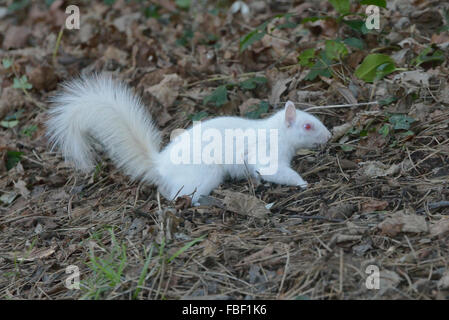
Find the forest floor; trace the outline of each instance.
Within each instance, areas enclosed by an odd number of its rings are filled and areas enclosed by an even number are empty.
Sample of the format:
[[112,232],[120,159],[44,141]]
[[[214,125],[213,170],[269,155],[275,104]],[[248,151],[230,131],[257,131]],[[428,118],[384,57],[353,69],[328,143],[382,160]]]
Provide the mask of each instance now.
[[[380,9],[379,29],[368,30],[361,14],[367,6],[354,1],[150,1],[80,1],[80,29],[61,29],[68,17],[72,25],[77,18],[64,13],[70,1],[0,1],[0,299],[439,299],[449,299],[449,86],[448,81],[449,3],[430,0],[392,0]],[[63,80],[94,71],[107,72],[131,85],[142,98],[167,141],[173,129],[189,127],[193,121],[227,114],[261,119],[281,108],[290,99],[301,109],[317,106],[324,107],[311,110],[333,133],[332,141],[322,150],[299,150],[291,165],[310,183],[307,190],[248,180],[225,182],[210,195],[208,204],[193,208],[185,197],[173,203],[159,196],[155,187],[131,181],[105,157],[101,157],[94,173],[81,174],[55,150],[51,150],[45,135],[48,101]],[[78,271],[81,285],[76,289]]]

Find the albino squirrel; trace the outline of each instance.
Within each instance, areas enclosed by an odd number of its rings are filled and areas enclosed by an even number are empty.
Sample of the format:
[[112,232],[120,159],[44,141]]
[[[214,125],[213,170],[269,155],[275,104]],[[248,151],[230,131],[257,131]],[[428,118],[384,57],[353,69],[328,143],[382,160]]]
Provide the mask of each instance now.
[[[148,183],[157,185],[161,194],[169,200],[185,195],[191,196],[193,204],[198,204],[199,196],[208,194],[228,177],[239,179],[249,176],[259,181],[263,180],[280,184],[305,188],[307,184],[296,171],[290,168],[290,163],[298,148],[310,148],[324,144],[330,139],[331,133],[317,118],[307,113],[296,109],[293,103],[288,101],[284,108],[266,119],[256,120],[237,117],[218,117],[200,123],[201,129],[206,131],[205,136],[198,135],[199,126],[194,125],[180,134],[164,148],[160,150],[161,136],[141,100],[128,86],[105,75],[95,75],[78,78],[64,84],[63,88],[52,100],[53,105],[49,112],[49,118],[47,122],[49,141],[61,150],[66,160],[73,161],[76,167],[86,172],[95,167],[95,150],[92,145],[92,138],[98,141],[115,164],[134,180],[140,179]],[[266,158],[255,159],[256,151],[270,153],[271,163],[267,163]],[[244,130],[247,139],[242,141],[239,129]],[[228,137],[231,130],[236,130],[230,140]],[[198,161],[202,149],[203,161]],[[179,150],[184,158],[180,161]],[[227,160],[223,162],[223,152]]]

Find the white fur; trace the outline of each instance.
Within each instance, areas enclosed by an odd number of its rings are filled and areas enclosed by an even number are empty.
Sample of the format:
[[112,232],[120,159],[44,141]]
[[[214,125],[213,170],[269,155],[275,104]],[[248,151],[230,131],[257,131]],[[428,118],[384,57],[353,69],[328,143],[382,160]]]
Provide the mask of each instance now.
[[[192,195],[195,204],[201,195],[207,195],[228,177],[239,179],[244,178],[248,174],[257,179],[261,178],[274,183],[304,187],[308,186],[298,173],[290,168],[290,161],[298,148],[310,148],[327,142],[331,135],[325,126],[315,117],[305,112],[296,110],[293,103],[287,102],[286,107],[268,118],[260,120],[254,120],[235,117],[220,117],[200,123],[203,129],[214,128],[224,135],[225,129],[279,129],[278,169],[276,174],[268,175],[259,175],[261,167],[259,163],[250,165],[246,164],[174,164],[169,157],[176,141],[171,142],[160,152],[160,135],[139,98],[135,96],[127,86],[106,76],[101,75],[74,80],[64,85],[64,89],[53,99],[53,104],[47,124],[50,141],[61,149],[65,158],[74,162],[77,167],[85,171],[91,170],[94,165],[95,152],[92,148],[90,138],[94,138],[101,143],[109,156],[117,166],[121,168],[133,179],[140,179],[157,185],[162,195],[170,200],[183,195]],[[194,137],[191,128],[181,134],[188,134],[192,143]],[[306,130],[303,126],[307,123],[312,124],[313,130]],[[245,150],[235,150],[246,155],[248,146],[244,145]],[[205,141],[199,141],[202,146],[206,145]]]

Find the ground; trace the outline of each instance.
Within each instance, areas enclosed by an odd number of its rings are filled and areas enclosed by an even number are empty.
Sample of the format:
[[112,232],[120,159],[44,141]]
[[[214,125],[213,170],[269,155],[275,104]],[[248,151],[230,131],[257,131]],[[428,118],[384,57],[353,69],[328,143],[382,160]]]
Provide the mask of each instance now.
[[[0,158],[0,299],[368,299],[449,299],[449,185],[449,86],[448,82],[449,4],[432,0],[386,1],[364,1],[379,6],[379,29],[367,30],[365,5],[355,1],[140,1],[79,1],[80,24],[76,26],[76,10],[66,10],[71,1],[0,1]],[[331,142],[320,150],[299,150],[291,165],[310,183],[306,190],[254,181],[227,181],[214,191],[203,206],[192,207],[186,197],[172,203],[158,196],[156,187],[130,181],[101,153],[96,171],[84,175],[65,162],[57,150],[52,150],[44,133],[49,100],[63,80],[94,71],[108,72],[128,83],[143,99],[167,142],[172,129],[189,127],[193,121],[223,115],[263,118],[281,108],[290,99],[301,109],[309,109],[334,133]]]

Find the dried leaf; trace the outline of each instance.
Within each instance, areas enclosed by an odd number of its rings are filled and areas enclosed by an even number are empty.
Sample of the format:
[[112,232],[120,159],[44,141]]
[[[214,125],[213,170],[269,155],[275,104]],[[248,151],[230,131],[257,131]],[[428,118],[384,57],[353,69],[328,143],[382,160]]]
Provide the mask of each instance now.
[[153,95],[165,108],[171,107],[174,102],[178,96],[180,89],[183,84],[183,79],[176,74],[168,74],[163,76],[163,80],[158,84],[146,89],[146,91]]
[[272,88],[271,93],[269,99],[269,101],[271,105],[275,105],[280,102],[280,96],[284,93],[287,88],[288,83],[292,82],[292,78],[289,78],[285,79],[280,79],[276,81]]
[[382,222],[378,224],[378,228],[385,234],[391,237],[397,236],[396,235],[401,232],[410,233],[423,233],[428,232],[429,228],[428,227],[424,216],[420,216],[415,214],[406,214],[401,211],[399,211],[387,218]]
[[265,248],[250,255],[241,260],[237,265],[241,266],[242,265],[250,264],[254,263],[254,262],[267,257],[273,254],[274,250],[274,245],[270,244],[265,247]]
[[445,220],[435,221],[437,222],[432,222],[429,228],[430,233],[432,237],[443,235],[449,232],[449,219],[443,219]]
[[28,198],[30,194],[30,191],[26,188],[26,184],[23,180],[19,180],[16,182],[14,182],[14,187],[24,198]]
[[255,197],[236,192],[226,191],[225,194],[226,195],[223,202],[228,210],[239,214],[246,215],[258,218],[263,218],[267,216],[270,212],[266,207],[267,204]]
[[369,200],[369,201],[362,203],[361,207],[362,209],[362,213],[364,213],[378,211],[384,210],[387,206],[388,208],[388,201],[383,201],[372,199]]
[[32,252],[11,252],[7,254],[7,258],[14,261],[27,262],[36,261],[34,260],[47,258],[55,252],[56,246],[53,246],[49,248],[35,248],[30,251]]

